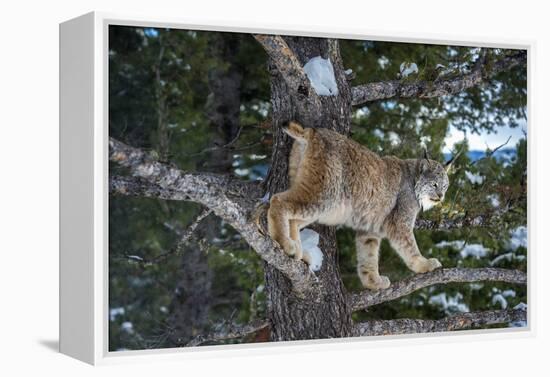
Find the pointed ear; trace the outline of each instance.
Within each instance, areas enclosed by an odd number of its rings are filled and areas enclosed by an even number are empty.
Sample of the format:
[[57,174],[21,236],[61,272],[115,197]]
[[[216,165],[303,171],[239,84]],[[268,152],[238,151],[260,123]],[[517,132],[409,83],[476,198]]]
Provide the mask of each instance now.
[[417,170],[419,175],[425,172],[429,169],[429,160],[426,158],[422,158],[417,160],[418,162],[418,168]]

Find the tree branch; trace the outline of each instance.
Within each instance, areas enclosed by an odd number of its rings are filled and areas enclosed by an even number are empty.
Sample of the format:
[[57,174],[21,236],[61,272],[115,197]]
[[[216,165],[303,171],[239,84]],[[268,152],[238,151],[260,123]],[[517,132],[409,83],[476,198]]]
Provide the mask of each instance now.
[[263,47],[274,63],[286,83],[293,93],[298,93],[306,97],[316,98],[317,94],[313,91],[308,78],[302,66],[297,57],[282,37],[278,35],[254,35],[254,37]]
[[118,192],[123,191],[137,193],[141,191],[151,195],[160,192],[164,196],[179,200],[190,200],[201,204],[212,210],[215,214],[229,223],[234,229],[240,233],[247,242],[263,260],[284,274],[291,282],[294,290],[300,295],[319,293],[320,287],[315,276],[304,262],[296,261],[286,255],[271,238],[265,236],[260,233],[256,224],[249,216],[256,203],[255,199],[260,197],[257,185],[240,181],[229,176],[204,173],[186,173],[172,166],[157,161],[141,150],[127,145],[110,137],[109,144],[109,156],[110,160],[130,169],[133,175],[149,182],[152,186],[137,188],[128,184],[136,181],[115,179],[114,182],[121,185],[109,184],[118,188]]
[[491,213],[470,217],[465,216],[452,219],[441,219],[436,221],[424,219],[417,219],[415,223],[415,229],[444,230],[471,227],[487,227],[493,225],[505,211],[495,211]]
[[126,258],[141,265],[143,267],[149,267],[165,260],[172,255],[182,253],[184,247],[192,236],[196,229],[204,218],[205,218],[213,211],[207,208],[202,211],[185,230],[178,229],[170,224],[164,224],[171,230],[175,232],[180,237],[175,246],[171,249],[150,259],[144,259],[143,257],[136,255],[126,255]]
[[[180,200],[187,201],[191,200],[188,196],[178,191],[168,188],[164,188],[143,178],[112,175],[109,180],[109,189],[111,194],[157,198],[165,200]],[[470,217],[460,217],[453,219],[430,220],[422,219],[417,219],[415,225],[415,229],[445,230],[468,227],[485,227],[491,225],[494,220],[502,215],[502,213],[490,213],[492,214],[481,215]]]
[[527,61],[527,54],[523,51],[519,51],[513,55],[507,56],[491,64],[485,62],[484,64],[476,68],[470,73],[450,78],[438,80],[431,82],[427,81],[405,82],[397,80],[370,83],[357,86],[352,88],[352,105],[359,105],[368,102],[396,97],[403,98],[431,98],[455,94],[471,88],[478,85],[502,71],[506,71],[518,65],[525,65]]
[[414,334],[432,332],[442,332],[468,329],[474,327],[496,324],[518,322],[527,322],[527,311],[522,309],[509,309],[507,310],[500,310],[464,313],[451,316],[438,320],[403,319],[389,320],[371,320],[355,324],[352,332],[354,336],[368,336],[387,335]]
[[452,268],[450,269],[441,269],[423,274],[417,274],[411,277],[392,284],[389,288],[377,291],[366,290],[362,292],[351,295],[352,310],[356,311],[358,310],[365,309],[370,306],[397,299],[418,290],[429,286],[454,282],[467,282],[494,281],[505,282],[515,284],[527,284],[527,276],[523,271],[498,268]]
[[156,184],[150,182],[145,179],[137,177],[120,176],[116,175],[110,175],[109,180],[109,192],[114,195],[135,196],[161,199],[166,200],[190,200],[188,196],[170,188],[164,188]]
[[261,330],[269,327],[269,323],[266,321],[257,321],[244,325],[237,325],[232,323],[227,326],[225,323],[220,325],[222,329],[206,335],[200,335],[188,342],[185,346],[188,347],[198,346],[206,343],[217,342],[224,340],[237,339],[253,334]]

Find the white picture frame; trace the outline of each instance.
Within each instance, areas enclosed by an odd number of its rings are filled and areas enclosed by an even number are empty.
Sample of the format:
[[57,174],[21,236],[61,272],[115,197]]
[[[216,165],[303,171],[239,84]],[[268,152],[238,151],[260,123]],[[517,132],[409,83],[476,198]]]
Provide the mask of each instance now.
[[[519,329],[476,330],[460,333],[432,334],[380,337],[338,339],[224,346],[112,352],[108,350],[108,113],[108,25],[127,25],[215,31],[225,31],[391,41],[526,49],[528,54],[528,113],[531,114],[530,103],[534,41],[529,41],[450,38],[411,32],[406,34],[356,30],[317,28],[296,28],[280,25],[269,25],[199,22],[182,19],[159,18],[92,12],[60,24],[60,341],[60,352],[94,365],[147,360],[217,357],[247,354],[283,353],[292,352],[297,346],[308,350],[345,349],[349,347],[376,347],[381,344],[398,344],[402,342],[414,342],[423,343],[478,340],[479,336],[501,339],[534,336],[536,324],[534,316],[536,303],[532,301],[532,284],[535,271],[531,268],[536,251],[529,235],[528,272],[528,327]],[[531,138],[535,135],[531,117],[528,118],[528,131]],[[532,196],[529,192],[529,218],[533,218]],[[529,144],[529,158],[532,162],[533,144]]]

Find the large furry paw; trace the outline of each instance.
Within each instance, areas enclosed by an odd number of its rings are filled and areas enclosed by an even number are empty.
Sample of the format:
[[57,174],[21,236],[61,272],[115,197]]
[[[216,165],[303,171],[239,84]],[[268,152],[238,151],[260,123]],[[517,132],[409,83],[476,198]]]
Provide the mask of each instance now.
[[418,259],[412,264],[411,268],[414,272],[419,273],[423,273],[430,272],[434,270],[442,267],[442,264],[435,258],[425,259],[427,258],[421,258],[423,259]]
[[301,260],[303,257],[303,252],[301,247],[299,243],[291,239],[288,239],[282,247],[286,254],[292,257],[297,260]]
[[376,274],[365,272],[359,272],[359,277],[364,288],[371,290],[378,290],[385,289],[389,287],[391,283],[388,277]]

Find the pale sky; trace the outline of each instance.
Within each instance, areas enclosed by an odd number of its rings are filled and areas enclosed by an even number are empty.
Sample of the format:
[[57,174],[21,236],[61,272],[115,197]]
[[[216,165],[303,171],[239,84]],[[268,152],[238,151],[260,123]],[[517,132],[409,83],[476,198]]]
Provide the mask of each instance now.
[[[506,146],[506,148],[515,146],[519,139],[523,138],[523,130],[527,131],[527,123],[519,121],[519,126],[515,128],[511,128],[507,126],[497,128],[497,133],[490,133],[484,132],[480,135],[471,133],[471,131],[467,131],[466,136],[468,140],[470,150],[478,150],[485,151],[488,146],[491,150],[506,142],[507,138],[511,136],[510,140]],[[452,147],[455,143],[463,140],[464,136],[463,132],[458,130],[453,125],[451,128],[446,137],[443,152],[446,153],[450,152]]]

